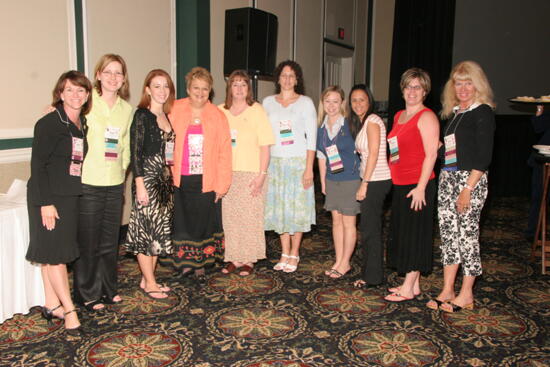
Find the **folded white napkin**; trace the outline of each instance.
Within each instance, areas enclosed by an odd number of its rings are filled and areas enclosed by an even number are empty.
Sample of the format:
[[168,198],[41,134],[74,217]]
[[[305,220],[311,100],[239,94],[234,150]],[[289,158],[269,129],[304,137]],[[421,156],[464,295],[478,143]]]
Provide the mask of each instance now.
[[27,182],[19,179],[15,179],[12,183],[6,194],[0,195],[0,201],[5,202],[9,202],[16,203],[25,204],[26,202]]

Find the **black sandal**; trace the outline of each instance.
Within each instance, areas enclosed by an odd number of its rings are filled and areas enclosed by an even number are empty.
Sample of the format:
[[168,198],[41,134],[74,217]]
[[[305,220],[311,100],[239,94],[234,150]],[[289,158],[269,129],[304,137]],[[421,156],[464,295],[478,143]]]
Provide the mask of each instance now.
[[122,298],[120,301],[114,301],[113,298],[110,298],[104,295],[101,299],[101,303],[113,305],[114,304],[118,304],[123,302]]
[[[86,334],[80,324],[78,327],[74,328],[65,328],[65,331],[68,335],[78,337],[83,336]],[[66,312],[64,312],[64,316],[74,312],[76,313],[76,310],[74,309],[71,310]]]
[[[90,302],[84,303],[83,304],[87,311],[92,312],[99,312],[104,310],[105,308],[104,302],[100,299],[95,300]],[[100,304],[104,306],[99,308],[94,308],[94,306],[99,305],[101,305]],[[72,312],[73,310],[66,313],[65,314]]]
[[64,318],[53,314],[53,312],[63,306],[60,303],[59,305],[51,309],[46,308],[48,307],[43,306],[41,309],[41,314],[43,318],[47,320],[48,324],[51,324],[54,317],[59,319],[63,319]]

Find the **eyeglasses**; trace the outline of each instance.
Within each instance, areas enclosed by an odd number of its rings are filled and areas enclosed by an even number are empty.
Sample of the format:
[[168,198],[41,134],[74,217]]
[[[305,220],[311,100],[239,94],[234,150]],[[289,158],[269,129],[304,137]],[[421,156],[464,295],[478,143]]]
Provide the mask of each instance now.
[[422,89],[423,89],[421,85],[411,86],[412,85],[407,85],[405,88],[405,89],[410,90],[418,91]]
[[115,72],[107,71],[103,71],[102,74],[103,75],[106,77],[110,77],[110,78],[114,77],[117,79],[121,79],[125,76],[124,75],[122,72]]

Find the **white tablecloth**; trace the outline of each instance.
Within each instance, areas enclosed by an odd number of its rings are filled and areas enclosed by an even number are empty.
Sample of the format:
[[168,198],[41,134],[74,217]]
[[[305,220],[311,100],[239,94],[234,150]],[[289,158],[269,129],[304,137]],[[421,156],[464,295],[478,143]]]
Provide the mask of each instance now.
[[29,263],[25,258],[29,242],[29,230],[27,209],[25,203],[16,203],[0,200],[0,323],[18,313],[27,313],[31,307],[44,304],[44,294],[40,266]]

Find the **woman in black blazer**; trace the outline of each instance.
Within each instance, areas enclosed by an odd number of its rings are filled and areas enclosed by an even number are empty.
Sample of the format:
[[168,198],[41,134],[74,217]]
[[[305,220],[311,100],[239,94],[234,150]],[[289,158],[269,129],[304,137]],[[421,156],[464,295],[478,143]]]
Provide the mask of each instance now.
[[66,332],[71,335],[79,335],[83,332],[70,294],[66,264],[75,260],[79,255],[77,243],[77,224],[81,191],[81,168],[85,153],[85,114],[91,109],[91,100],[89,95],[93,87],[85,75],[77,71],[68,71],[60,76],[54,88],[52,106],[56,109],[40,119],[35,125],[31,159],[31,176],[29,180],[27,198],[29,218],[30,241],[26,259],[32,262],[41,264],[41,269],[45,294],[45,304],[42,310],[42,316],[50,322],[53,317],[64,319]]

